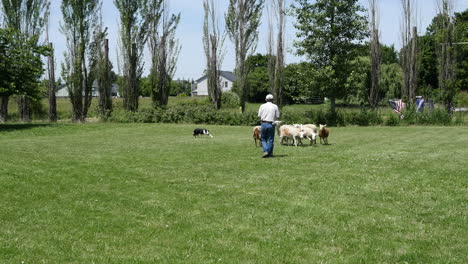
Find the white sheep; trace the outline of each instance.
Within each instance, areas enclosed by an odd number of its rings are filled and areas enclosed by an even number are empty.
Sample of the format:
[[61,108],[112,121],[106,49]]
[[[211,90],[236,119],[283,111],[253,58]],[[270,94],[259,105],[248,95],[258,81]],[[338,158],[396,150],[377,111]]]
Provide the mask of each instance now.
[[293,144],[297,147],[297,144],[298,140],[302,139],[304,135],[304,132],[300,129],[290,125],[284,125],[279,128],[280,141],[282,145],[284,139],[288,139],[290,138],[293,140]]
[[303,125],[303,127],[307,127],[313,129],[316,134],[318,133],[318,129],[316,125],[314,124],[307,124]]
[[317,144],[316,140],[317,134],[313,129],[309,127],[303,126],[302,131],[304,134],[303,136],[309,140],[310,140],[310,145],[314,144],[313,143]]

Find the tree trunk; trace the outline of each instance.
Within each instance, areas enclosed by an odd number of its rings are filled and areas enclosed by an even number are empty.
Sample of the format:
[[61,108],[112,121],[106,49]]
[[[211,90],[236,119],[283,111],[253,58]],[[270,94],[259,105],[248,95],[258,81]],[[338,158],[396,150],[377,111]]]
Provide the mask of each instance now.
[[106,105],[105,103],[106,115],[108,116],[111,114],[113,106],[112,97],[112,86],[113,88],[111,77],[111,70],[109,56],[109,41],[107,38],[105,41],[105,78],[106,76],[105,83],[107,84],[106,91]]
[[277,45],[278,45],[277,49],[278,49],[276,58],[275,73],[274,82],[276,94],[274,98],[275,98],[276,103],[280,108],[283,104],[282,97],[283,75],[284,67],[284,55],[283,46],[282,29],[278,34],[278,41]]
[[330,98],[331,107],[330,109],[332,114],[335,115],[336,113],[336,99],[335,95],[332,95]]
[[218,61],[218,45],[217,36],[215,35],[211,35],[210,37],[211,49],[211,59],[210,64],[211,64],[209,72],[210,84],[208,84],[212,87],[210,89],[212,92],[212,101],[216,109],[219,110],[221,107],[221,91],[220,76],[220,71]]
[[380,73],[381,69],[382,55],[380,43],[379,38],[379,31],[377,23],[377,4],[375,0],[370,1],[370,21],[371,29],[370,27],[371,37],[370,49],[371,59],[371,84],[370,89],[368,95],[368,101],[373,111],[377,108],[379,100],[380,88]]
[[108,39],[105,39],[104,44],[104,57],[103,59],[104,67],[101,71],[99,78],[100,79],[99,86],[99,106],[101,118],[102,117],[106,119],[109,115],[112,110],[112,104],[111,91],[112,85],[110,79],[109,55],[109,44]]
[[31,123],[32,119],[31,101],[27,96],[23,95],[19,96],[17,101],[18,105],[18,112],[20,120],[25,123]]
[[418,61],[417,57],[418,51],[418,40],[417,27],[413,27],[410,56],[410,68],[409,85],[408,101],[411,105],[415,103],[417,87],[418,83]]
[[159,62],[159,68],[158,66],[159,71],[158,73],[159,77],[158,80],[159,102],[160,106],[167,106],[169,89],[170,86],[168,82],[168,77],[166,65],[167,65],[167,44],[166,46],[167,36],[163,35],[161,39],[160,54],[158,64]]
[[127,94],[125,99],[125,103],[124,105],[126,110],[134,112],[138,110],[138,100],[139,95],[137,79],[137,66],[138,68],[137,62],[138,60],[137,47],[135,43],[133,43],[130,50],[129,55],[129,64],[127,78]]
[[283,0],[278,0],[277,5],[277,14],[279,26],[278,27],[277,49],[275,66],[274,83],[276,94],[274,98],[276,103],[281,108],[283,104],[282,96],[284,80],[283,71],[284,73],[284,28],[285,14]]
[[0,123],[6,123],[8,119],[8,108],[9,96],[0,96]]
[[86,63],[86,58],[87,57],[83,56],[82,61],[83,65],[84,91],[85,95],[84,96],[84,101],[83,106],[84,104],[81,120],[82,123],[86,122],[86,118],[92,101],[92,90],[93,80],[90,80],[89,77],[87,68]]
[[57,120],[56,99],[56,97],[55,74],[54,55],[53,44],[49,42],[49,48],[50,48],[52,52],[48,59],[49,73],[48,97],[49,105],[49,122],[56,122]]

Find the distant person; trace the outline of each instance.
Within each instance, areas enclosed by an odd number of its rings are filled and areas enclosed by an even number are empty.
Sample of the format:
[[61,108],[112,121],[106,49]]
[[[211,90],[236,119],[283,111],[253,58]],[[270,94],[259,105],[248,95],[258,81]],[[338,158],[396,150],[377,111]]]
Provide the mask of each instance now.
[[280,113],[277,105],[272,103],[274,98],[270,93],[266,97],[266,103],[261,105],[258,112],[258,116],[261,121],[261,139],[263,150],[263,158],[273,157],[274,140],[275,132],[274,123],[276,119],[280,117]]

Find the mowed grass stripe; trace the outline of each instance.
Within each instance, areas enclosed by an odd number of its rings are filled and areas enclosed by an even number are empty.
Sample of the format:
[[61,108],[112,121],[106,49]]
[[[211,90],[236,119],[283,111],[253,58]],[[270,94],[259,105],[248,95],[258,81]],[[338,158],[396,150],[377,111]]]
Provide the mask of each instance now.
[[368,127],[331,128],[330,145],[294,147],[275,145],[275,158],[261,159],[261,149],[254,146],[250,127],[208,126],[215,138],[192,138],[193,125],[146,124],[100,124],[35,126],[26,129],[0,127],[0,208],[0,263],[153,263],[466,263],[468,248],[467,202],[468,188],[466,158],[468,154],[468,130],[464,127]]

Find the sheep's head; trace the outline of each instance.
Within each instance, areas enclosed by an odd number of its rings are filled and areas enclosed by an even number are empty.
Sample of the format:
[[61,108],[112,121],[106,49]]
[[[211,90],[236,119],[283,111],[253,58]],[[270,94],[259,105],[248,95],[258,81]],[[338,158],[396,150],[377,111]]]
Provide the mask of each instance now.
[[319,130],[322,131],[324,127],[325,128],[327,126],[325,123],[325,125],[320,124],[319,126]]
[[299,134],[299,136],[302,140],[304,137],[305,132],[304,131],[300,131]]
[[312,133],[311,136],[313,141],[314,140],[315,142],[317,135],[316,133]]

